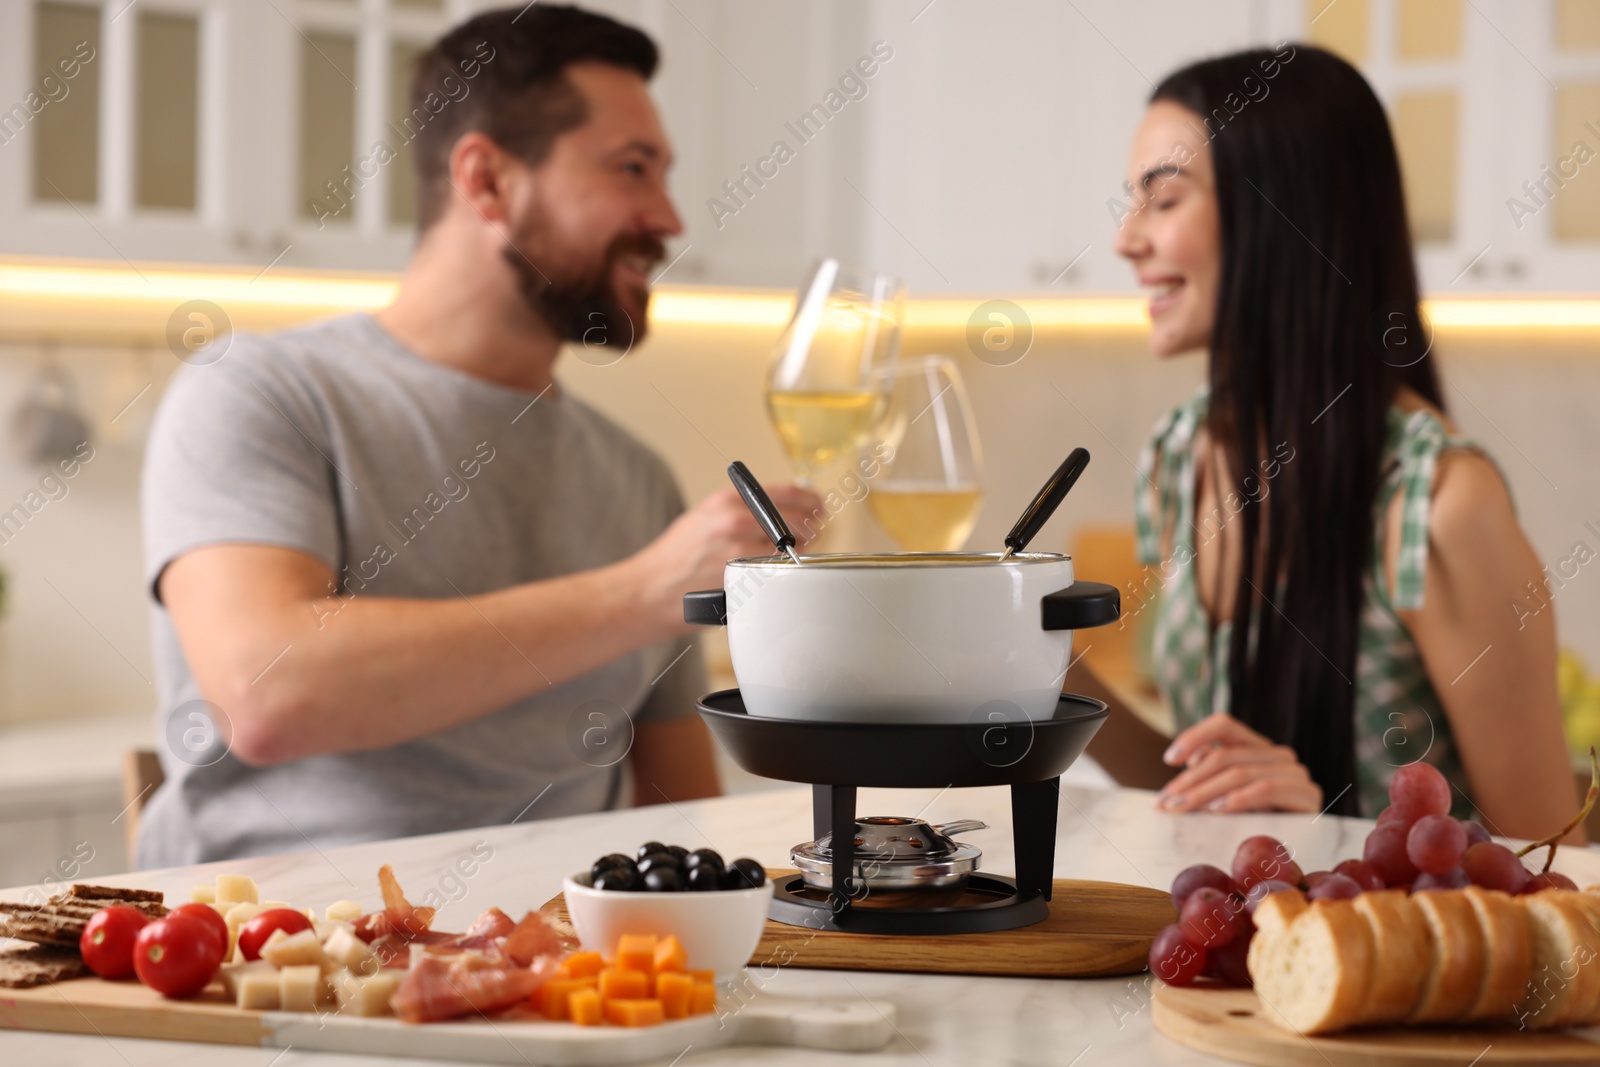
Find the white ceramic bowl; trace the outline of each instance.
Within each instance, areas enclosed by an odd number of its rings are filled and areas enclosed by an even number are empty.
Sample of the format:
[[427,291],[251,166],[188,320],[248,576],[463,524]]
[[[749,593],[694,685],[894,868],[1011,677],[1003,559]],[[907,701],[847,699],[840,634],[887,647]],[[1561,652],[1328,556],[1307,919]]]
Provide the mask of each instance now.
[[629,934],[675,935],[684,947],[690,969],[711,969],[720,980],[734,976],[748,963],[760,940],[773,894],[771,880],[756,888],[697,892],[662,892],[599,890],[592,888],[590,872],[584,871],[564,879],[563,887],[567,910],[584,948],[613,958],[619,936]]

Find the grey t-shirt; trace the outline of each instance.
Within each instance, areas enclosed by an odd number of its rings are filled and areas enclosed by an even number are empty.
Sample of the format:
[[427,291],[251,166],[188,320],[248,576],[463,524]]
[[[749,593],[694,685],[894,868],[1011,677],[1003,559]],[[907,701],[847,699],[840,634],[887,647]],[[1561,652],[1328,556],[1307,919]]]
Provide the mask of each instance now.
[[[268,337],[239,335],[216,364],[182,368],[167,390],[151,433],[143,477],[143,545],[151,590],[165,565],[196,547],[229,542],[285,546],[314,555],[339,575],[341,597],[445,598],[474,595],[611,564],[648,544],[684,507],[662,459],[619,427],[557,386],[541,395],[507,388],[432,363],[405,349],[369,316],[359,313]],[[253,769],[228,753],[200,696],[168,616],[158,602],[152,618],[160,697],[157,746],[166,778],[141,814],[140,868],[195,863],[600,810],[616,804],[632,722],[689,714],[707,684],[700,655],[689,639],[653,646],[460,726],[392,746]],[[486,622],[484,640],[502,640]]]

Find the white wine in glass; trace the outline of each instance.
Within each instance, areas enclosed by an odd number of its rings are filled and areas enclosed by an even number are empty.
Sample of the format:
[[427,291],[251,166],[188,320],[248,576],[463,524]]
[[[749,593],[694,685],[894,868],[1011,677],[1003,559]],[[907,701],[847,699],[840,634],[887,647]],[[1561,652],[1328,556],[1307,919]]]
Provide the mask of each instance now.
[[900,332],[904,317],[905,287],[898,279],[841,265],[836,259],[819,262],[800,291],[793,317],[778,342],[768,376],[766,397],[770,418],[794,466],[798,483],[809,486],[815,473],[841,455],[865,443],[885,414],[889,400],[889,372],[898,356]]
[[982,506],[982,460],[977,431],[957,366],[948,357],[930,356],[899,364],[892,376],[890,411],[885,424],[895,451],[872,484],[867,498],[870,510],[882,528],[904,551],[950,552],[961,548],[972,532]]

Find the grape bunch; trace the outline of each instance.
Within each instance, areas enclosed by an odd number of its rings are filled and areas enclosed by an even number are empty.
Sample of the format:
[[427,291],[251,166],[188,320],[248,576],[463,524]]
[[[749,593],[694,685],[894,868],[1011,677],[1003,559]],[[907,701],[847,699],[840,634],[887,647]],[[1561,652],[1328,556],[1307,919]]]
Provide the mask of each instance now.
[[1180,919],[1162,930],[1153,941],[1149,956],[1150,971],[1169,985],[1184,986],[1204,976],[1237,986],[1252,985],[1246,964],[1256,906],[1272,892],[1302,890],[1309,901],[1353,898],[1364,892],[1396,887],[1413,892],[1481,886],[1515,895],[1550,888],[1577,889],[1570,878],[1552,871],[1533,874],[1512,849],[1493,841],[1479,824],[1450,817],[1450,786],[1438,769],[1419,761],[1397,770],[1389,786],[1390,806],[1382,812],[1364,844],[1362,859],[1346,859],[1328,870],[1303,874],[1286,844],[1267,836],[1250,836],[1237,847],[1229,872],[1204,863],[1181,870],[1171,886],[1171,897]]

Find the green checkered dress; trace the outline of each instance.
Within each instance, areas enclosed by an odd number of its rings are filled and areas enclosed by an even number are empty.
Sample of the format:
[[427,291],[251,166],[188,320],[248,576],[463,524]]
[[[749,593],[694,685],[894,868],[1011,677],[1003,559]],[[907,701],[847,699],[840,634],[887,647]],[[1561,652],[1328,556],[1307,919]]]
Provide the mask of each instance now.
[[[1365,581],[1356,669],[1355,732],[1358,801],[1361,814],[1374,818],[1387,804],[1387,783],[1397,767],[1422,758],[1440,769],[1456,788],[1456,816],[1465,818],[1473,812],[1464,772],[1446,717],[1409,632],[1396,613],[1422,606],[1432,486],[1438,457],[1445,449],[1478,447],[1467,440],[1450,436],[1438,419],[1425,409],[1410,413],[1391,408],[1382,463],[1384,474],[1375,505],[1373,563]],[[1231,624],[1213,622],[1200,599],[1193,561],[1196,548],[1194,439],[1205,420],[1208,397],[1205,389],[1160,422],[1141,453],[1136,496],[1137,547],[1140,561],[1148,566],[1150,604],[1135,592],[1134,615],[1148,609],[1155,612],[1150,630],[1152,675],[1181,729],[1229,706],[1228,671]],[[1402,494],[1403,518],[1394,592],[1385,580],[1383,543],[1387,512],[1396,494]],[[1171,552],[1163,559],[1161,541],[1169,516],[1174,517]]]

